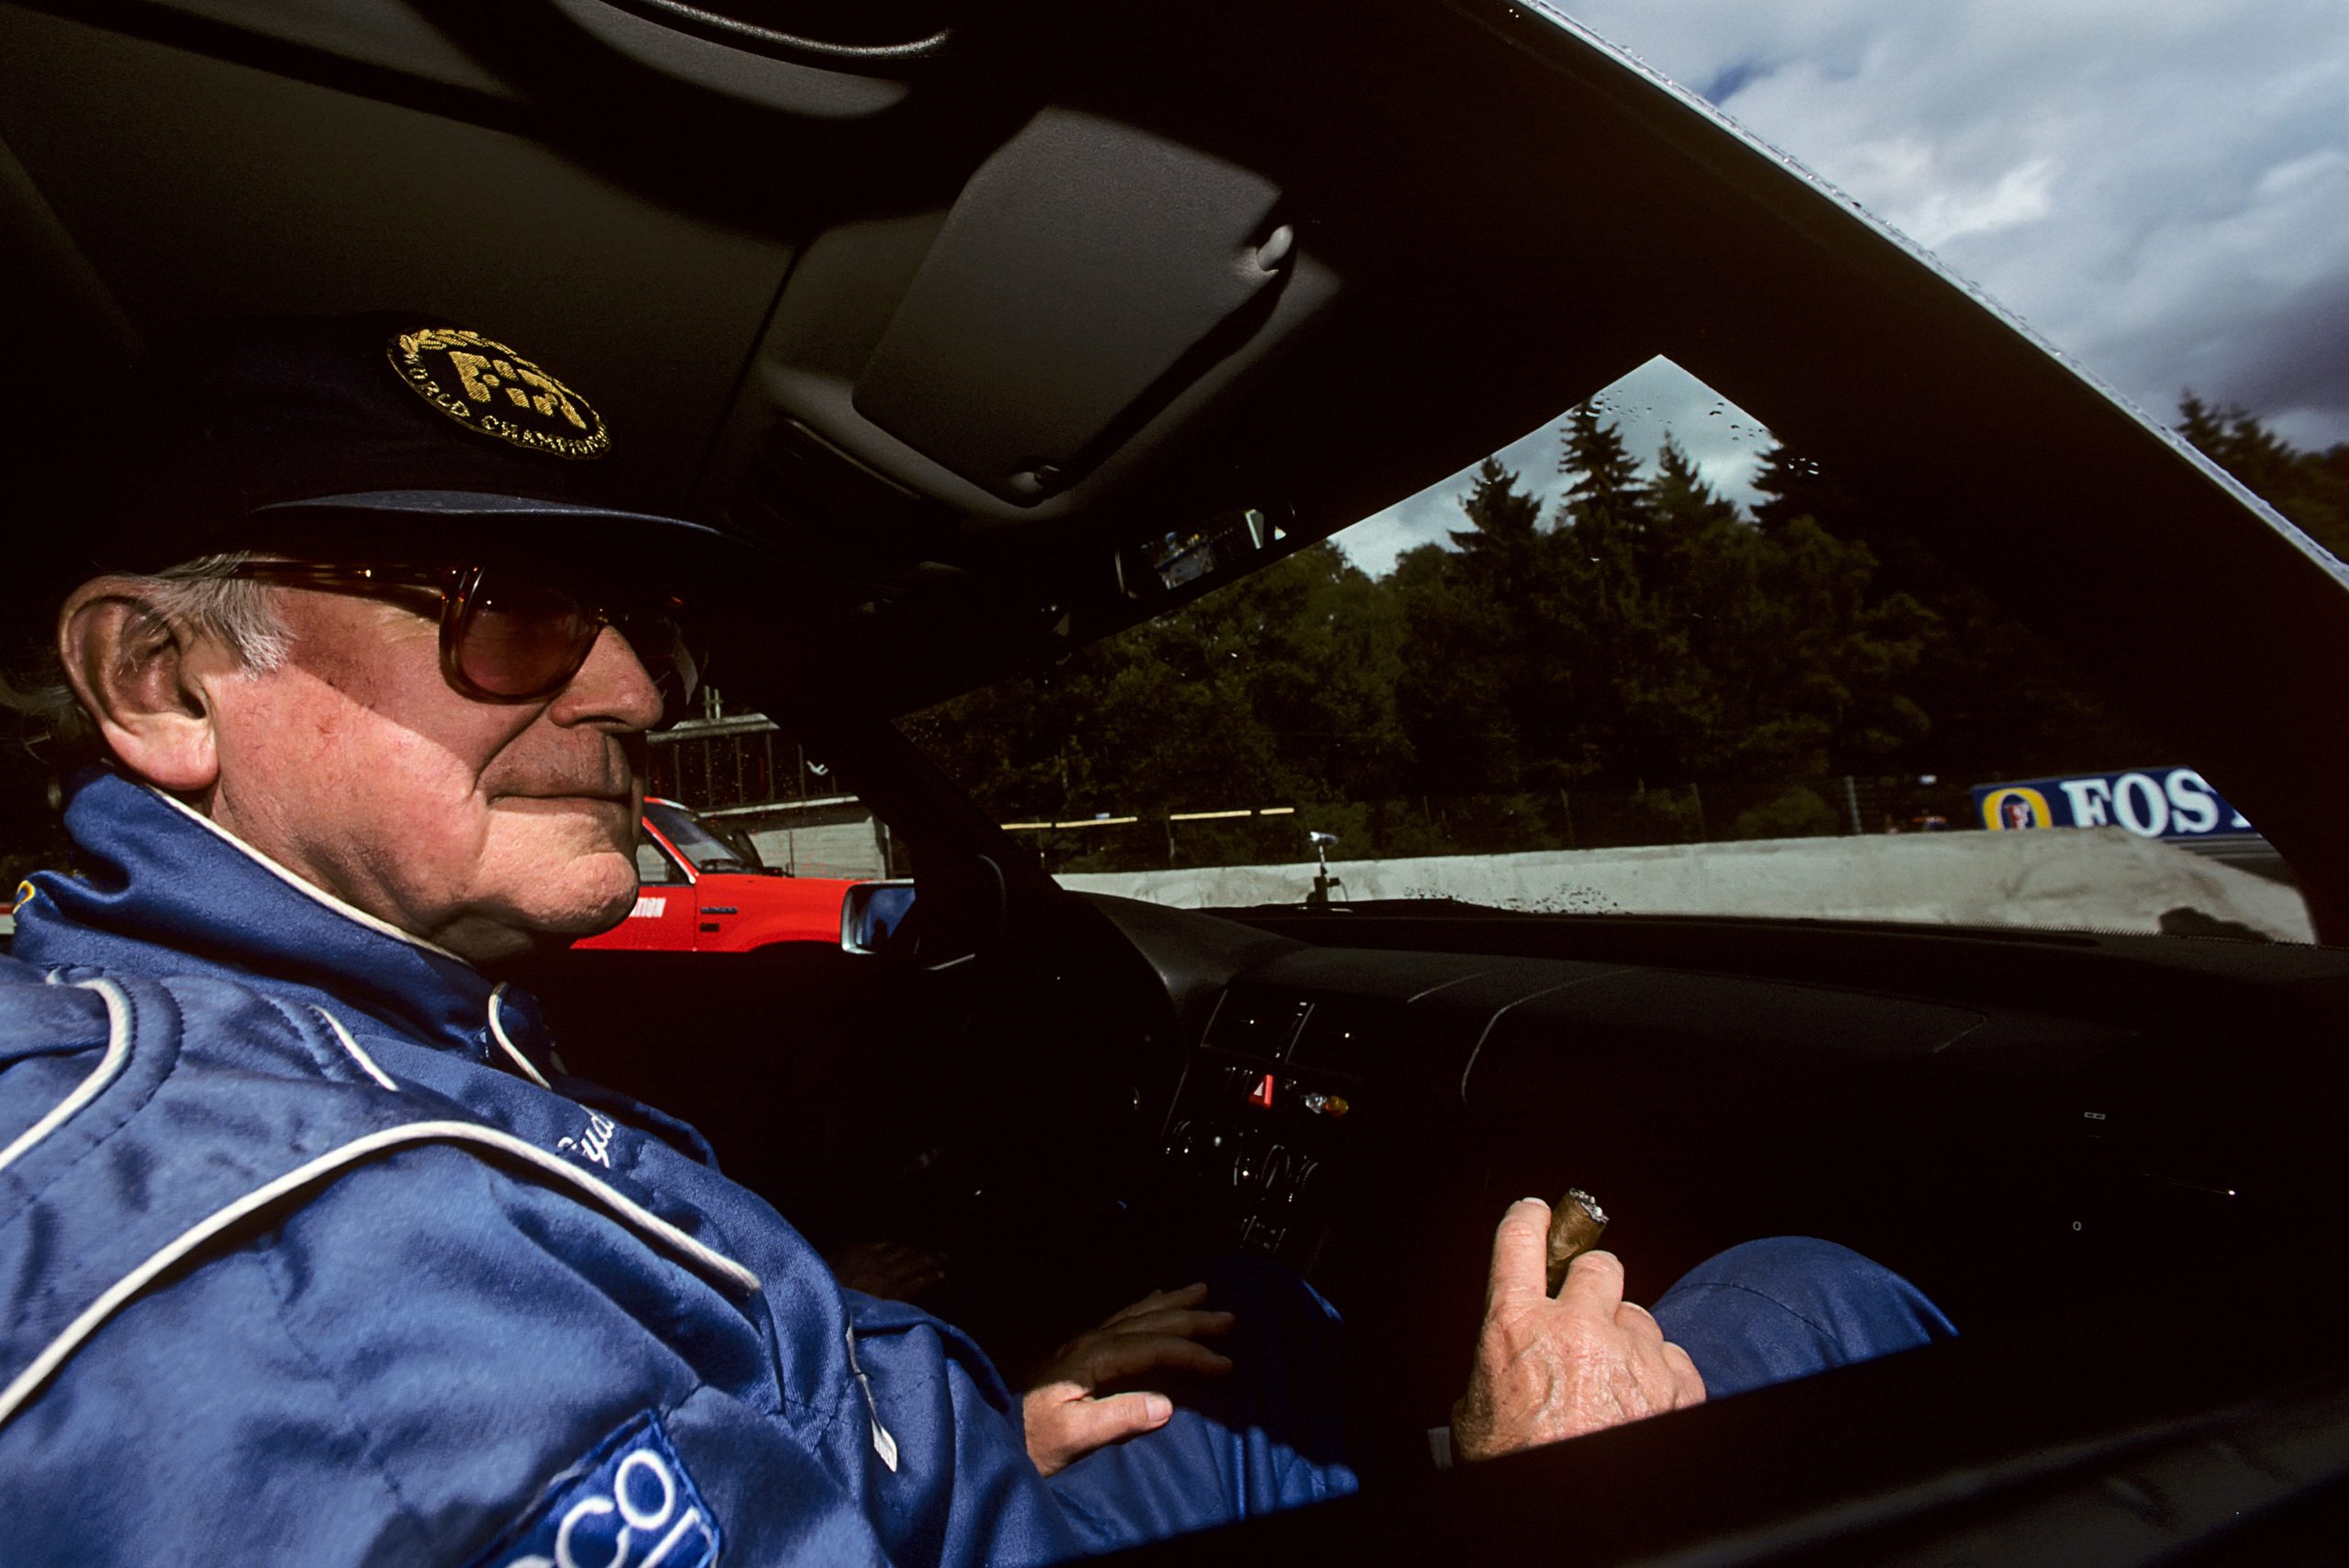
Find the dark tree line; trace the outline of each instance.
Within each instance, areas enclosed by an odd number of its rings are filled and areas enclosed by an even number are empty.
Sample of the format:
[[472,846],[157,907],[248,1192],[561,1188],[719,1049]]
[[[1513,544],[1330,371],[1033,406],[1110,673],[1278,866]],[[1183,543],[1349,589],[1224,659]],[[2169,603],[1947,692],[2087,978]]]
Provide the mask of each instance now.
[[[1904,802],[1958,812],[1973,782],[2142,762],[2161,749],[2074,685],[2033,639],[1944,563],[1848,495],[1814,462],[1782,447],[1766,454],[1751,514],[1708,487],[1684,451],[1668,442],[1646,471],[1588,405],[1564,421],[1564,494],[1553,506],[1496,460],[1476,472],[1447,545],[1419,545],[1374,580],[1325,542],[1163,618],[1078,652],[1044,680],[979,692],[911,720],[912,728],[1001,820],[1138,815],[1123,835],[1075,832],[1046,844],[1060,869],[1302,857],[1302,822],[1341,831],[1347,854],[1388,855],[1831,832],[1848,820],[1842,778],[1898,783]],[[2337,551],[2349,542],[2349,448],[2299,454],[2238,411],[2215,412],[2188,398],[2182,429]],[[1163,826],[1168,812],[1296,803],[1291,822]]]
[[[1834,780],[1940,778],[1942,794],[1907,797],[1954,811],[1972,782],[2158,760],[2151,745],[2065,680],[2019,625],[1796,451],[1768,453],[1751,515],[1707,487],[1684,452],[1668,444],[1645,473],[1594,409],[1567,417],[1562,498],[1555,506],[1496,462],[1475,475],[1449,546],[1421,545],[1374,580],[1323,543],[1163,618],[1080,651],[1041,680],[978,692],[909,720],[909,727],[1001,821],[1134,814],[1144,820],[1120,836],[1075,834],[1050,846],[1058,867],[1298,859],[1307,824],[1341,833],[1344,853],[1395,855],[1834,831],[1849,816]],[[2349,551],[2349,445],[2303,453],[2237,411],[2186,398],[2181,432],[2338,554]],[[63,857],[42,762],[0,711],[0,894],[26,871]],[[1165,825],[1167,813],[1294,805],[1296,817]]]
[[2337,443],[2321,453],[2299,450],[2267,430],[2241,407],[2213,407],[2189,394],[2181,400],[2179,433],[2342,560],[2349,561],[2349,443]]

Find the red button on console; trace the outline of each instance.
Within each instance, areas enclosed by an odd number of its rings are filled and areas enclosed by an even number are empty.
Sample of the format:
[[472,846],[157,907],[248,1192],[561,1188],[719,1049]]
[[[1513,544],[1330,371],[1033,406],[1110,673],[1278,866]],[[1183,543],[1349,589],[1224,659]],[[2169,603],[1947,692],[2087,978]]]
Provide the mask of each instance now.
[[1248,1096],[1248,1103],[1264,1108],[1271,1108],[1275,1103],[1275,1074],[1265,1073]]

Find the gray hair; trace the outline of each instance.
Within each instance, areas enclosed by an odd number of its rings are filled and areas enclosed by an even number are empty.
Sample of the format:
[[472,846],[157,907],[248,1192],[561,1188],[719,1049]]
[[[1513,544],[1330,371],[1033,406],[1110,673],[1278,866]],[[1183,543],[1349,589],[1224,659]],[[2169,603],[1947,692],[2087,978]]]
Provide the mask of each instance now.
[[[127,574],[128,595],[140,600],[139,632],[173,626],[209,637],[228,648],[247,677],[268,673],[283,665],[290,641],[265,584],[233,575],[236,567],[258,557],[252,551],[206,555],[151,574]],[[0,670],[0,706],[22,715],[26,744],[36,748],[45,740],[72,755],[86,754],[95,740],[95,726],[72,693],[53,642],[31,650],[23,669]]]

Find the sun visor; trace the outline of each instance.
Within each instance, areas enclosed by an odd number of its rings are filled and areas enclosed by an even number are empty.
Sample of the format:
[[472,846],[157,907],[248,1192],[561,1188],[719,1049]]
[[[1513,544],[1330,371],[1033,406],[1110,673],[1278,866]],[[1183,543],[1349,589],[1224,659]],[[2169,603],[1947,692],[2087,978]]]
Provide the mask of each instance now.
[[1263,175],[1132,128],[1069,110],[1046,109],[972,176],[854,384],[853,406],[863,418],[999,499],[1026,506],[1054,494],[1264,323],[1294,254],[1294,233],[1280,218],[1281,191]]

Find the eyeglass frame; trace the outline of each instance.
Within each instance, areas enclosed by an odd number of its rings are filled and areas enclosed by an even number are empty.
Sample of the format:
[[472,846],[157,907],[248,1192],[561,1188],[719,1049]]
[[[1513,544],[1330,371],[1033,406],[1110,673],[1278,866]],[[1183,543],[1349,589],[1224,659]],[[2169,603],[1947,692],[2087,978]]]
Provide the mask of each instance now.
[[[605,628],[612,628],[627,639],[629,632],[618,623],[639,612],[627,608],[616,613],[559,584],[538,580],[574,599],[591,624],[575,661],[542,686],[522,694],[497,693],[482,686],[464,673],[459,654],[464,631],[471,624],[484,576],[492,568],[479,562],[436,567],[397,563],[352,563],[250,559],[224,567],[219,575],[319,591],[392,599],[405,593],[431,593],[440,599],[439,651],[441,674],[451,687],[467,697],[484,702],[514,704],[540,701],[562,690],[584,664]],[[700,683],[698,668],[680,673],[679,709],[688,703]],[[631,650],[641,662],[644,652],[630,641]]]

